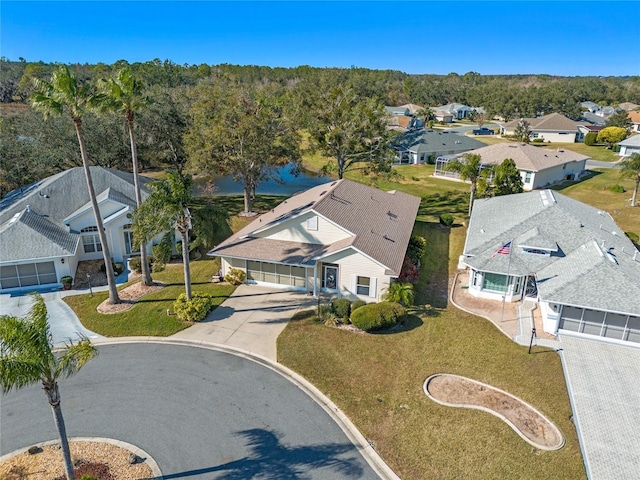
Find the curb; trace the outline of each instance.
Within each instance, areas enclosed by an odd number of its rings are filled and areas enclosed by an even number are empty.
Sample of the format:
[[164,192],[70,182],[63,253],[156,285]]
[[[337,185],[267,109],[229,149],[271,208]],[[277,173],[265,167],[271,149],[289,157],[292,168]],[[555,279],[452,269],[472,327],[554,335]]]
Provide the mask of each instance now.
[[[68,442],[91,442],[111,444],[129,451],[141,458],[144,458],[144,462],[150,467],[155,480],[163,480],[162,472],[156,462],[148,453],[136,446],[119,440],[109,438],[97,437],[69,437]],[[4,461],[28,451],[33,446],[41,447],[59,443],[59,440],[51,440],[42,442],[19,449],[4,455],[0,457],[0,462]]]
[[159,344],[165,344],[208,349],[230,354],[255,362],[279,374],[297,386],[313,400],[335,421],[365,460],[378,476],[384,480],[400,480],[399,476],[389,467],[345,414],[325,395],[312,384],[300,375],[284,366],[267,358],[242,349],[204,341],[155,337],[118,337],[116,338],[102,339],[91,342],[96,346],[140,343]]

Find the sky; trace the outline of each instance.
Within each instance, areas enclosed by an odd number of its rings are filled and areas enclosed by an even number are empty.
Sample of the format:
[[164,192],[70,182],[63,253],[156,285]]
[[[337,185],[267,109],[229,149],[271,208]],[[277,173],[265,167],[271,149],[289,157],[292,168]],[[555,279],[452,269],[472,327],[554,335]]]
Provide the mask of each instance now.
[[357,2],[268,1],[250,2],[171,1],[41,2],[2,0],[0,4],[0,55],[10,60],[19,60],[70,63],[111,63],[123,59],[131,63],[159,59],[181,64],[209,64],[264,65],[274,67],[314,66],[319,67],[357,67],[399,70],[407,73],[460,74],[473,71],[483,74],[526,74],[618,76],[640,75],[640,1],[511,1],[488,2],[459,0],[420,2],[361,1]]

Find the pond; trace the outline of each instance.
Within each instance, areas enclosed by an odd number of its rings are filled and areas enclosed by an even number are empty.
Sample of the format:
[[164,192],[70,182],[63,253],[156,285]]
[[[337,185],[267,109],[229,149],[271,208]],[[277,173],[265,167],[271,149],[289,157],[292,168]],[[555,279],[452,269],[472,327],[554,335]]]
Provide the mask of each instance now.
[[[299,169],[297,175],[292,170],[292,165],[289,164],[278,168],[277,173],[283,182],[280,183],[274,180],[266,180],[260,183],[257,188],[256,194],[290,196],[298,192],[306,190],[316,186],[330,181],[331,179],[320,174],[301,169]],[[240,181],[236,183],[230,175],[210,178],[199,178],[195,180],[195,189],[200,195],[208,183],[211,182],[215,188],[213,195],[234,195],[243,194],[244,190],[244,184]]]

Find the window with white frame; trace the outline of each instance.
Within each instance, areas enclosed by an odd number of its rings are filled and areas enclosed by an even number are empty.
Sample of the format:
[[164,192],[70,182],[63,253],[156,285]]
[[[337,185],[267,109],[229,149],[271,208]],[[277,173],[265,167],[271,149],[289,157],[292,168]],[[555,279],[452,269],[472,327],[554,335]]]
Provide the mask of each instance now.
[[90,227],[86,227],[81,230],[84,252],[87,253],[102,252],[102,247],[98,233],[97,234],[98,230],[96,226],[92,226]]
[[371,281],[370,277],[357,276],[356,293],[359,295],[363,295],[370,296],[370,291]]
[[531,182],[532,172],[527,171],[526,173],[525,171],[525,176],[524,183],[527,184]]

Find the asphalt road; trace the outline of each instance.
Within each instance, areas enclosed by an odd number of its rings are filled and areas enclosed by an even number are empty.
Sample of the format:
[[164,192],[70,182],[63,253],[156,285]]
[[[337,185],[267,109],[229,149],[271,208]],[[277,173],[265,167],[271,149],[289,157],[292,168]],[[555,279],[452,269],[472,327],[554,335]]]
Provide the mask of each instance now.
[[[298,387],[270,369],[249,360],[226,353],[194,347],[156,344],[101,345],[100,355],[74,377],[60,381],[63,412],[69,437],[93,436],[113,438],[134,444],[149,453],[157,462],[165,479],[327,479],[378,479],[376,475],[344,433],[328,414]],[[57,438],[50,408],[40,387],[36,385],[2,396],[0,406],[0,455],[43,441]]]

